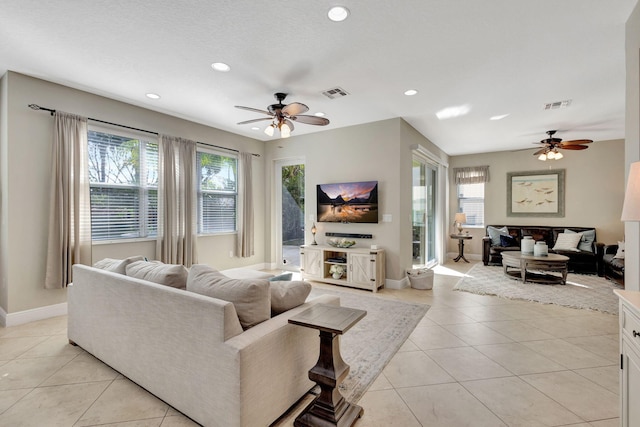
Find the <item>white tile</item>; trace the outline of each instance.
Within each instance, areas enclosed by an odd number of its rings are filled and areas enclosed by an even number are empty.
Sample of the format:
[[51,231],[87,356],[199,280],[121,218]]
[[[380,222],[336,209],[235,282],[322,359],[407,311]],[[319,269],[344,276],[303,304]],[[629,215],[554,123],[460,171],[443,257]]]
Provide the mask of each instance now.
[[458,383],[446,384],[405,388],[399,389],[398,392],[422,425],[432,427],[448,427],[457,426],[492,427],[507,426],[479,401]]
[[397,353],[388,364],[383,371],[384,375],[395,388],[417,386],[452,382],[456,381],[422,351],[416,352],[409,352]]
[[513,374],[474,348],[470,347],[461,347],[459,348],[443,349],[426,351],[427,355],[433,359],[437,364],[443,368],[458,381],[464,381],[478,379],[501,377],[509,376]]
[[479,323],[469,323],[465,324],[443,325],[444,328],[465,342],[470,345],[476,345],[513,342],[511,339],[492,329]]
[[414,427],[420,427],[421,425],[404,401],[400,398],[395,390],[380,390],[366,393],[358,403],[364,410],[363,416],[356,422],[355,426],[360,427],[387,427],[391,426]]
[[505,321],[501,321],[483,322],[484,325],[492,329],[497,331],[515,341],[525,341],[549,339],[555,338],[554,336],[519,320],[509,320]]
[[599,420],[617,417],[619,413],[619,399],[617,395],[571,371],[528,375],[520,377],[525,381],[573,412],[586,421]]
[[440,325],[449,324],[468,323],[476,322],[472,318],[465,315],[460,311],[453,308],[437,308],[431,307],[425,316],[431,320]]
[[85,382],[113,380],[120,374],[88,353],[83,353],[76,357],[41,384],[42,386],[80,383]]
[[409,337],[412,343],[422,350],[467,346],[469,345],[445,329],[441,326],[428,326],[416,328]]
[[619,376],[620,369],[618,364],[610,366],[604,367],[588,368],[575,370],[574,372],[582,376],[603,387],[613,393],[619,395],[620,391]]
[[476,346],[476,349],[511,372],[518,375],[534,373],[547,372],[566,370],[565,367],[551,360],[544,356],[533,351],[529,348],[519,343],[508,343],[506,344],[499,344]]
[[16,359],[0,366],[0,390],[27,388],[37,387],[45,380],[56,372],[73,358],[69,357],[53,357],[26,359]]
[[536,352],[570,369],[578,369],[592,367],[606,366],[611,365],[611,361],[603,358],[597,355],[565,341],[561,339],[547,340],[525,342],[521,343]]

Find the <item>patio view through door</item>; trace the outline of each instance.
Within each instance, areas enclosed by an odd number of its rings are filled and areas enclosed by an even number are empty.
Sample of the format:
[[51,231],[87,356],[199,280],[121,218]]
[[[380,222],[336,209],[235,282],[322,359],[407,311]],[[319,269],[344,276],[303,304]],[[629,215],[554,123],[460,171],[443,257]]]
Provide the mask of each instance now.
[[278,250],[277,257],[277,268],[287,270],[298,271],[300,267],[299,247],[304,244],[305,233],[304,229],[305,201],[305,165],[301,159],[279,161],[276,163],[277,231],[276,241]]
[[438,173],[437,166],[430,163],[418,156],[414,156],[412,168],[412,238],[413,268],[419,267],[430,266],[437,262],[436,257],[436,194],[437,184],[436,180]]

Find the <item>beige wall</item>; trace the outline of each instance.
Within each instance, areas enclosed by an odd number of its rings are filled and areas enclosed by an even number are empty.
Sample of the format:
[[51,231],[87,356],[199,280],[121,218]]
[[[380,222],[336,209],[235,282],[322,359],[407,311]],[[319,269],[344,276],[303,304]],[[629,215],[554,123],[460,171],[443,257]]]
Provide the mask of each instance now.
[[[640,160],[640,3],[638,3],[628,20],[626,26],[626,84],[625,159],[627,172],[630,164]],[[640,291],[640,266],[638,260],[640,260],[640,224],[635,222],[625,222],[626,244],[625,289]]]
[[[485,224],[539,225],[596,227],[597,240],[606,244],[614,244],[624,236],[624,227],[620,217],[624,195],[624,140],[596,141],[587,150],[570,152],[564,151],[565,156],[562,160],[541,162],[532,154],[534,149],[521,151],[489,153],[450,157],[451,169],[457,167],[490,165],[490,182],[485,185]],[[534,217],[507,217],[507,172],[536,171],[550,169],[565,169],[565,214],[564,218]],[[482,251],[481,239],[485,234],[484,228],[478,229],[465,229],[473,235],[473,240],[465,242],[465,254],[472,254],[481,257]],[[450,213],[449,224],[453,224],[453,217],[457,209],[456,185],[450,185]],[[457,253],[457,241],[449,241],[449,253]]]
[[[263,154],[264,146],[262,142],[117,101],[15,73],[9,72],[2,79],[1,110],[2,124],[0,181],[2,198],[0,239],[1,281],[0,303],[7,314],[66,302],[66,290],[44,290],[43,285],[45,266],[45,254],[47,242],[50,158],[52,140],[53,120],[49,113],[33,111],[26,106],[32,102],[46,107],[90,117],[240,150]],[[256,255],[250,258],[229,258],[229,251],[235,251],[235,235],[205,236],[198,239],[199,261],[222,269],[247,265],[262,264],[265,258],[264,221],[265,198],[263,189],[264,161],[263,157],[254,157],[255,217]],[[140,254],[155,259],[155,245],[149,241],[93,245],[93,261],[106,257],[117,258],[135,254]]]
[[[316,213],[316,184],[377,180],[379,187],[379,202],[380,222],[376,224],[349,224],[323,223],[317,224],[318,232],[316,239],[321,245],[325,240],[324,232],[335,232],[373,234],[373,239],[357,240],[359,246],[377,245],[386,251],[386,277],[393,280],[403,280],[406,268],[411,268],[411,201],[411,144],[421,144],[439,154],[440,150],[423,137],[402,119],[392,119],[383,121],[272,141],[267,144],[266,157],[267,181],[270,186],[270,196],[267,201],[266,212],[273,213],[272,203],[275,199],[275,185],[273,176],[274,164],[278,159],[303,158],[305,162],[306,200],[306,242],[312,242],[310,231],[312,223],[308,215]],[[270,215],[269,257],[272,263],[276,260],[275,236],[276,220]],[[382,222],[382,214],[391,214],[392,222]]]

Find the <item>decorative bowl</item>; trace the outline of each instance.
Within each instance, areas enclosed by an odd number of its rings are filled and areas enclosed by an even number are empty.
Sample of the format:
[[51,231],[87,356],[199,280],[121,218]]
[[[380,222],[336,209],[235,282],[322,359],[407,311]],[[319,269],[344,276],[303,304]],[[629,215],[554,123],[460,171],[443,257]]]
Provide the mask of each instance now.
[[331,238],[333,239],[328,239],[327,242],[330,246],[340,248],[348,248],[354,246],[356,242],[355,241],[351,241],[344,239],[345,238],[341,239]]

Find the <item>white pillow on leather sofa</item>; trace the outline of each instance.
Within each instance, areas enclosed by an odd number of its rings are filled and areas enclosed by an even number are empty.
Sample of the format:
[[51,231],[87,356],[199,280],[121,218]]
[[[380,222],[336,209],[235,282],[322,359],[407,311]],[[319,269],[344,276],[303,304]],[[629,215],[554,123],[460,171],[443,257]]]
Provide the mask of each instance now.
[[157,261],[137,261],[126,266],[126,275],[132,277],[160,284],[182,289],[186,288],[188,271],[183,265],[173,264],[167,264]]

